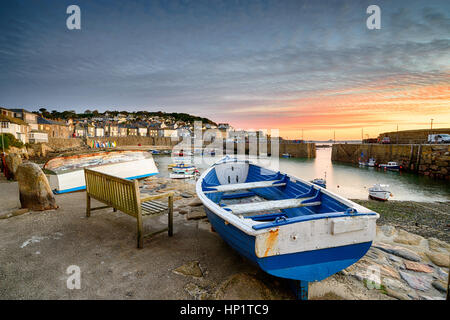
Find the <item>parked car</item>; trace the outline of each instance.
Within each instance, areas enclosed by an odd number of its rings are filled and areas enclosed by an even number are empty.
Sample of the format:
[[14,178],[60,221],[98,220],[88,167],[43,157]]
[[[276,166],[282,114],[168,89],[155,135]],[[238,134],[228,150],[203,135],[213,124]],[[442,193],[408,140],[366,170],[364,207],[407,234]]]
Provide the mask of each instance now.
[[450,134],[431,134],[429,135],[428,136],[428,143],[450,143]]
[[381,141],[382,144],[389,144],[391,143],[390,138],[391,137],[383,137],[383,139]]

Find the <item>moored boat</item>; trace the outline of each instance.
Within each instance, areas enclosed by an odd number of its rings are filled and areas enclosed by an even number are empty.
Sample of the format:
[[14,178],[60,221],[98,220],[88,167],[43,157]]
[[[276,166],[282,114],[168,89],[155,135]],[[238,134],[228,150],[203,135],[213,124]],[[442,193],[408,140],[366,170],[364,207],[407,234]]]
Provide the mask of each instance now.
[[158,174],[158,170],[155,164],[151,153],[143,151],[113,151],[111,152],[101,152],[68,156],[57,157],[47,161],[43,167],[44,171],[47,175],[52,191],[57,194],[71,192],[85,189],[84,167],[122,178],[131,179],[139,179]]
[[384,201],[388,200],[391,195],[392,197],[392,193],[389,191],[388,187],[390,186],[386,185],[379,184],[375,184],[370,188],[368,189],[369,195],[370,198],[378,200]]
[[359,161],[359,164],[360,166],[375,167],[376,163],[376,160],[373,158],[371,158],[367,161]]
[[232,247],[242,255],[256,264],[264,271],[275,276],[305,282],[322,280],[358,261],[369,249],[375,236],[376,221],[380,215],[349,200],[311,183],[293,176],[270,170],[249,162],[226,157],[217,162],[203,173],[196,184],[197,195],[204,205],[207,216],[215,231]]
[[403,168],[401,166],[396,162],[392,161],[385,164],[380,164],[379,167],[382,168],[386,170],[398,171]]

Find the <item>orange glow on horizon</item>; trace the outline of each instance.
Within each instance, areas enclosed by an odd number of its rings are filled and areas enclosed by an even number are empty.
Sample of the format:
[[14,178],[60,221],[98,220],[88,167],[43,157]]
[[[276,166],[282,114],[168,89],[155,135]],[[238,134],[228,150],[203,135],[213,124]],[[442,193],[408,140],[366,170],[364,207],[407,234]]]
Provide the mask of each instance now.
[[420,85],[401,84],[403,78],[395,79],[391,78],[365,87],[350,88],[343,90],[318,91],[296,99],[277,99],[277,105],[270,105],[242,107],[236,110],[232,110],[222,116],[236,129],[279,129],[281,137],[292,139],[300,139],[303,131],[304,140],[328,140],[333,138],[335,132],[337,140],[361,140],[361,129],[363,129],[363,138],[374,138],[383,132],[394,131],[398,130],[429,129],[433,118],[433,128],[450,128],[450,73],[445,73],[447,80],[436,83]]

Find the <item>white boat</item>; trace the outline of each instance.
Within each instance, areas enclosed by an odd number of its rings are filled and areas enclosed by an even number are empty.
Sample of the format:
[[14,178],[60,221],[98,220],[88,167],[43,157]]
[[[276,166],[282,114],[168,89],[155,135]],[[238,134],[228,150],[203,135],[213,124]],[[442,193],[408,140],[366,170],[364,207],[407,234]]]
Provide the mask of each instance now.
[[389,185],[375,184],[370,188],[368,189],[369,195],[369,197],[374,199],[384,201],[388,200],[390,196],[392,196],[391,192],[388,189]]
[[259,166],[248,161],[242,161],[235,158],[225,157],[206,170],[196,183],[196,193],[203,204],[208,218],[215,231],[232,247],[245,257],[257,264],[264,271],[274,276],[300,281],[300,296],[307,296],[307,282],[322,280],[357,262],[369,249],[375,236],[378,214],[330,191],[293,176]]
[[370,158],[367,162],[363,161],[359,161],[359,165],[364,166],[371,167],[375,167],[376,163],[376,160],[374,158]]
[[57,157],[50,160],[43,166],[44,171],[47,175],[51,189],[57,194],[71,192],[85,189],[84,167],[104,173],[122,178],[131,179],[139,179],[158,174],[158,170],[152,157],[151,153],[144,151],[113,151],[111,152],[101,152],[68,156]]

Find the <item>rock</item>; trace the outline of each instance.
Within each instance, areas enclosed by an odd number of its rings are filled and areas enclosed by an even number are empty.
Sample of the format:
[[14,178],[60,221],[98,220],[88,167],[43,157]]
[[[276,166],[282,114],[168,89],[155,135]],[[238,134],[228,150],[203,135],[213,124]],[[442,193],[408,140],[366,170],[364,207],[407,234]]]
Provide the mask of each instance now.
[[229,278],[220,284],[214,295],[214,299],[219,300],[267,300],[272,298],[271,290],[261,281],[253,276],[249,274],[243,273],[239,273],[233,275]]
[[6,155],[5,159],[6,165],[8,169],[11,174],[12,178],[17,181],[17,176],[16,178],[18,168],[22,163],[22,158],[16,153],[10,153]]
[[397,271],[393,268],[386,265],[380,265],[380,270],[382,275],[385,276],[394,278],[399,279],[400,279],[400,277]]
[[196,207],[194,206],[199,206],[203,205],[203,204],[200,199],[196,197],[197,198],[195,198],[187,204],[189,205],[187,206]]
[[21,204],[22,208],[28,208],[32,210],[42,211],[43,210],[57,209],[56,200],[50,188],[50,186],[46,176],[36,163],[22,163],[17,170],[17,177]]
[[380,242],[378,242],[373,244],[373,246],[382,250],[386,252],[390,253],[408,260],[419,262],[421,259],[419,255],[412,251],[398,246],[392,246],[388,244]]
[[414,275],[401,271],[399,271],[401,278],[406,281],[411,288],[418,290],[425,291],[431,288],[431,277],[424,276]]
[[394,240],[394,242],[410,245],[419,245],[419,244],[424,238],[418,235],[413,234],[408,232],[401,229],[399,229],[397,235],[397,236]]
[[395,262],[399,263],[402,262],[402,259],[394,255],[390,255],[392,254],[388,255],[388,259]]
[[446,300],[442,297],[432,297],[425,295],[420,295],[420,299],[423,300]]
[[428,241],[428,243],[430,250],[434,251],[438,251],[442,250],[442,249],[446,251],[450,251],[450,244],[447,243],[443,241],[439,240],[435,238],[429,238]]
[[203,273],[199,265],[199,261],[191,261],[173,270],[174,273],[183,275],[196,277],[198,278],[203,277]]
[[394,226],[388,225],[384,225],[380,227],[380,229],[383,233],[385,236],[390,237],[394,235],[396,230]]
[[447,267],[448,269],[450,262],[450,257],[448,253],[447,254],[435,252],[431,252],[429,251],[425,253],[430,260],[435,264],[442,267]]
[[190,208],[181,208],[177,211],[181,214],[184,215],[189,213],[190,212]]
[[447,292],[447,284],[443,281],[436,280],[432,282],[432,286],[437,289],[437,290],[442,292],[445,293]]
[[194,220],[201,219],[206,217],[206,214],[204,210],[202,209],[198,210],[190,210],[187,214],[186,218],[188,219],[186,220]]
[[391,297],[395,298],[399,300],[411,300],[411,298],[407,295],[397,291],[393,290],[389,288],[386,288],[385,290],[387,295]]
[[440,268],[438,267],[437,266],[436,271],[437,278],[444,280],[447,280],[449,275],[447,275],[449,274]]
[[395,279],[387,278],[383,278],[382,283],[386,288],[389,288],[396,291],[401,290],[406,290],[408,289],[404,287],[406,286],[400,281]]
[[406,269],[418,272],[431,273],[434,271],[433,268],[430,267],[424,264],[419,263],[410,261],[404,261],[404,264]]
[[208,293],[205,289],[200,287],[195,284],[191,283],[187,283],[184,288],[186,292],[187,292],[193,297],[197,300],[206,300],[208,297]]

